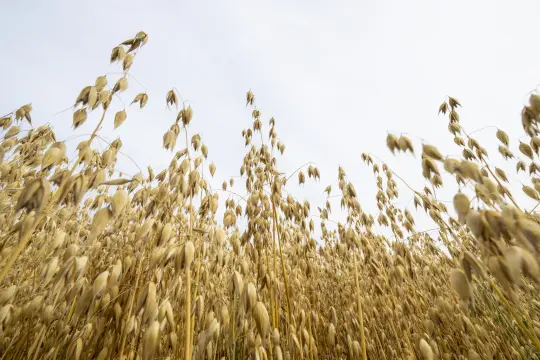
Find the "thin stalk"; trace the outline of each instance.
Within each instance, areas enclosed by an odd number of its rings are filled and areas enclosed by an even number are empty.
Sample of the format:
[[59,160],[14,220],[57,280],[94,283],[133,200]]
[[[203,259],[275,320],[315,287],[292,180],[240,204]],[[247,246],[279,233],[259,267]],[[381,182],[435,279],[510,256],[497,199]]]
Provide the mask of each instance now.
[[529,211],[529,213],[533,213],[540,204],[540,202],[536,202],[538,203]]
[[[381,343],[378,333],[379,332],[374,332],[375,336],[375,340],[379,349],[380,353],[382,354],[384,359],[387,360],[385,351],[382,346]],[[414,350],[413,353],[414,355]]]
[[308,314],[308,321],[309,337],[308,341],[309,357],[310,360],[313,360],[313,355],[312,340],[311,340],[313,336],[312,337],[311,319],[311,314]]
[[356,253],[354,252],[353,258],[355,274],[355,278],[356,294],[358,310],[358,319],[360,326],[361,345],[362,353],[362,359],[367,360],[366,346],[364,330],[363,319],[363,313],[360,294],[360,290],[358,276],[357,262],[356,257]]
[[234,293],[233,292],[232,313],[231,323],[232,329],[232,360],[235,360],[236,353],[236,349],[235,326],[236,323],[235,318],[236,297]]
[[[46,329],[45,325],[42,325],[42,326],[39,333],[34,342],[30,348],[27,354],[27,359],[31,359],[30,358],[34,352],[34,355],[33,360],[35,360],[36,359],[39,352],[39,348],[43,337],[45,333]],[[34,349],[35,350],[35,354],[34,351]]]
[[[270,297],[270,305],[272,321],[272,329],[274,329],[277,327],[276,316],[276,312],[274,306],[275,301],[274,300],[273,287],[271,283],[269,287]],[[270,269],[269,264],[268,250],[266,247],[265,250],[266,268],[269,270]],[[269,344],[270,358],[273,358],[273,345],[272,341],[269,341]]]
[[[193,297],[195,299],[197,299],[198,292],[200,281],[201,256],[201,252],[199,250],[198,255],[197,267],[196,276],[196,280],[195,289]],[[195,318],[195,314],[193,314],[191,319],[190,340],[190,347],[192,347],[193,342],[194,338]]]
[[523,323],[520,317],[516,313],[505,297],[500,291],[496,285],[491,279],[488,279],[491,286],[494,291],[499,299],[503,304],[507,310],[512,316],[518,325],[518,326],[534,345],[537,351],[540,351],[540,343],[536,337],[531,334],[531,333]]
[[[272,242],[273,262],[274,276],[277,276],[277,264],[276,243],[276,227],[274,222],[273,221],[272,232]],[[279,309],[277,291],[275,294],[275,328],[279,328]],[[272,287],[273,289],[273,285],[272,283]]]
[[[528,329],[533,326],[532,320],[530,318],[526,311],[527,310],[522,310],[523,315],[526,321],[526,322],[531,326],[526,328]],[[531,331],[530,331],[533,337],[538,341],[538,338],[533,328]]]
[[4,359],[8,353],[11,347],[15,342],[15,337],[12,337],[8,345],[4,350],[4,352],[1,358],[0,359],[3,360],[5,360]]
[[132,292],[130,296],[127,315],[126,320],[126,326],[123,327],[122,332],[121,339],[121,343],[119,355],[119,359],[122,359],[127,335],[126,330],[127,323],[132,315],[133,307],[134,302],[137,289],[141,275],[141,270],[143,261],[145,254],[145,249],[143,249],[138,265],[136,273],[136,279],[134,287]]
[[[270,285],[270,305],[272,320],[272,324],[273,328],[277,328],[276,314],[274,306],[275,301],[274,303],[273,288],[271,284]],[[270,269],[269,264],[268,249],[266,249],[265,254],[266,261],[266,265],[267,269]]]
[[186,303],[185,310],[185,318],[186,316],[185,323],[186,321],[185,328],[185,360],[189,360],[191,353],[190,345],[191,339],[190,333],[191,335],[191,266],[186,266],[186,290],[185,299]]
[[[286,292],[287,305],[288,319],[289,325],[292,324],[291,307],[290,303],[289,288],[287,277],[287,274],[284,262],[284,258],[283,258],[281,238],[279,231],[277,231],[277,235],[278,241],[281,264]],[[274,199],[272,199],[273,219],[273,223],[275,228],[277,228],[277,213],[275,204]]]
[[[33,346],[30,351],[28,355],[28,360],[35,349],[34,357],[33,355],[33,360],[36,360],[41,348],[41,345],[44,337],[48,329],[44,324],[40,331],[35,343],[35,347]],[[59,297],[60,293],[57,293],[53,302],[52,305],[55,306]]]

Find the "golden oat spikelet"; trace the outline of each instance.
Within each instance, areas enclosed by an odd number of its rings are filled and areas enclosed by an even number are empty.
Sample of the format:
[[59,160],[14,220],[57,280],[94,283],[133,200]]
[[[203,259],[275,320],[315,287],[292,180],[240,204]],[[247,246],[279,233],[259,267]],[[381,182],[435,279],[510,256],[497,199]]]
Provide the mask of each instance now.
[[397,142],[397,144],[400,150],[403,151],[410,151],[413,155],[414,153],[414,147],[412,142],[408,137],[404,136],[400,136]]
[[454,139],[454,143],[459,146],[464,146],[465,144],[464,140],[460,137],[459,136],[455,136]]
[[19,196],[19,197],[15,206],[15,212],[25,209],[30,212],[35,210],[38,215],[47,201],[50,191],[50,184],[48,180],[44,178],[37,178],[30,181],[25,187]]
[[123,178],[117,178],[119,179],[115,179],[103,182],[99,185],[124,185],[132,182],[132,180]]
[[148,34],[143,31],[140,31],[136,34],[135,39],[135,40],[139,40],[141,42],[140,46],[141,46],[145,45],[148,41]]
[[131,68],[133,61],[133,55],[128,53],[129,54],[126,54],[123,60],[123,65],[122,63],[123,71],[125,72],[129,71],[130,67]]
[[170,130],[166,132],[163,137],[163,147],[167,150],[174,150],[176,143],[177,135],[172,131]]
[[10,127],[13,121],[11,116],[5,116],[7,117],[0,118],[0,128],[1,126],[4,130]]
[[126,77],[121,77],[116,83],[113,88],[112,93],[114,94],[118,92],[122,92],[126,90],[128,87],[128,81]]
[[92,86],[89,93],[88,98],[87,108],[91,111],[95,109],[99,106],[100,102],[99,101],[99,94],[96,87],[94,86]]
[[533,151],[530,145],[526,144],[527,143],[520,142],[519,149],[521,152],[532,160],[533,158]]
[[298,179],[299,185],[304,184],[305,182],[305,174],[301,171],[299,171],[298,175]]
[[534,152],[538,155],[540,150],[540,137],[536,136],[530,139],[530,145]]
[[109,222],[113,217],[112,211],[107,207],[99,210],[95,213],[92,222],[90,229],[90,238],[94,238],[101,234],[104,230]]
[[540,113],[540,95],[536,93],[532,93],[529,98],[530,107],[533,112],[537,114]]
[[419,349],[423,360],[434,360],[434,356],[433,351],[430,345],[422,338],[419,343]]
[[497,167],[495,167],[495,172],[499,178],[503,181],[508,183],[508,179],[505,172],[501,169]]
[[460,123],[450,122],[448,126],[448,130],[455,136],[461,133],[461,126],[458,124]]
[[455,268],[451,270],[450,277],[450,281],[452,286],[457,293],[460,299],[464,300],[469,299],[471,295],[471,291],[469,283],[465,274],[461,269]]
[[262,339],[266,339],[270,329],[270,322],[269,315],[266,308],[262,302],[258,302],[253,308],[252,314],[258,331]]
[[76,99],[74,106],[76,106],[80,104],[85,105],[88,103],[88,97],[90,92],[91,86],[87,86],[83,88]]
[[139,103],[141,110],[145,106],[148,100],[148,95],[145,93],[139,93],[130,104]]
[[105,89],[104,89],[100,91],[98,95],[98,100],[100,104],[102,104],[104,110],[108,109],[109,106],[112,100],[112,94],[109,90]]
[[60,163],[65,155],[66,147],[64,143],[58,143],[58,146],[52,146],[48,149],[43,157],[41,165],[42,170],[51,167]]
[[102,295],[106,289],[109,277],[109,271],[104,271],[96,277],[93,283],[92,289],[94,297],[98,297]]
[[127,114],[125,110],[120,110],[122,111],[118,111],[115,115],[114,124],[114,129],[118,128],[127,118]]
[[525,185],[522,186],[522,191],[533,200],[540,201],[540,197],[538,192],[533,188],[529,186]]
[[122,189],[118,189],[113,196],[111,200],[111,207],[113,216],[116,217],[121,213],[128,204],[129,200],[128,194],[126,190]]
[[496,133],[496,136],[498,140],[506,146],[508,147],[509,145],[509,137],[507,133],[500,129],[498,129]]
[[454,197],[453,202],[455,210],[458,215],[458,219],[462,224],[465,223],[467,215],[470,209],[470,202],[468,198],[465,194],[461,193],[457,193]]
[[454,174],[459,167],[460,162],[456,159],[453,159],[448,157],[444,160],[443,165],[444,169],[451,174]]
[[6,139],[12,138],[18,135],[20,131],[20,127],[19,127],[15,125],[10,127],[4,136],[5,140]]
[[249,103],[249,105],[253,105],[255,100],[255,96],[251,90],[249,90],[246,94],[246,107]]
[[183,248],[179,253],[179,267],[182,268],[189,268],[193,262],[194,258],[195,251],[195,247],[191,241],[187,241],[189,242],[186,242]]
[[393,154],[394,152],[395,154],[395,149],[398,148],[398,138],[394,135],[390,133],[389,133],[386,138],[386,142],[387,146]]
[[118,46],[114,48],[113,47],[110,58],[110,63],[112,63],[118,61],[123,61],[126,55],[126,52],[123,46]]
[[527,165],[522,161],[518,161],[516,164],[516,172],[519,173],[521,171],[526,171],[526,169]]
[[97,357],[96,356],[96,360],[106,360],[108,355],[108,348],[106,347],[104,347],[99,353]]
[[185,107],[180,111],[179,115],[181,119],[184,126],[185,127],[189,125],[192,119],[193,115],[193,111],[190,105],[189,104],[187,108]]
[[459,107],[461,107],[461,106],[460,102],[456,99],[452,97],[449,96],[448,99],[448,103],[452,109]]
[[439,161],[443,161],[443,156],[435,146],[427,144],[424,144],[423,147],[423,154],[426,156]]
[[15,114],[15,118],[18,122],[19,121],[25,118],[31,126],[32,122],[32,121],[30,113],[32,110],[32,104],[28,104],[23,106],[16,110]]
[[439,107],[439,109],[438,113],[440,114],[442,112],[444,114],[446,114],[448,110],[448,104],[447,102],[443,102]]
[[76,129],[80,126],[86,121],[87,117],[87,112],[86,108],[82,108],[77,110],[73,113],[73,125],[74,129]]
[[167,106],[173,105],[178,106],[178,97],[175,92],[173,88],[172,90],[168,91],[167,95],[166,96],[166,100]]
[[95,85],[94,85],[98,93],[102,91],[108,83],[107,80],[106,76],[98,76],[95,81]]

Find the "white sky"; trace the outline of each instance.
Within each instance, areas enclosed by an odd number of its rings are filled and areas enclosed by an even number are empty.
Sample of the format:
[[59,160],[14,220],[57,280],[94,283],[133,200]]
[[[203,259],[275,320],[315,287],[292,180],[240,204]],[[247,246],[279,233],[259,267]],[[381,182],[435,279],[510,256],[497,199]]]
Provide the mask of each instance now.
[[[540,6],[539,1],[388,1],[134,1],[34,1],[11,1],[3,4],[0,66],[2,77],[0,92],[2,114],[32,101],[34,124],[52,123],[60,140],[73,135],[71,110],[57,114],[71,105],[82,88],[94,82],[96,76],[120,71],[119,65],[109,65],[110,51],[115,45],[143,30],[149,34],[149,42],[138,54],[130,71],[147,89],[150,98],[145,110],[129,107],[127,121],[114,132],[112,113],[101,133],[109,141],[121,135],[123,148],[144,170],[150,163],[157,171],[168,165],[172,155],[162,150],[162,137],[174,120],[177,113],[166,111],[164,96],[174,85],[194,109],[194,118],[190,133],[200,132],[218,169],[212,186],[218,186],[232,175],[238,175],[244,152],[241,130],[252,125],[250,109],[245,107],[245,92],[252,88],[267,131],[267,119],[275,116],[278,135],[288,148],[280,163],[282,171],[289,173],[309,160],[321,169],[322,182],[291,190],[300,199],[310,199],[313,210],[324,203],[323,189],[329,184],[336,186],[337,166],[342,165],[356,186],[362,206],[369,210],[376,210],[374,197],[375,181],[360,159],[361,152],[370,152],[380,157],[418,189],[423,188],[419,155],[421,138],[438,146],[443,154],[455,154],[459,152],[446,128],[448,119],[436,116],[438,107],[447,94],[458,98],[464,106],[460,113],[463,126],[469,131],[491,125],[503,127],[513,140],[523,135],[520,123],[520,112],[528,93],[540,83],[540,49],[537,23]],[[386,131],[409,134],[416,142],[417,158],[406,155],[393,156],[385,146]],[[481,144],[489,150],[492,163],[501,163],[493,128],[476,134]],[[131,80],[130,89],[122,96],[126,105],[143,88]],[[89,133],[98,120],[96,112],[76,134]],[[118,168],[132,174],[138,171],[128,159],[121,158]],[[410,199],[410,193],[400,184],[403,205]],[[440,197],[450,200],[454,191],[441,191]],[[509,164],[505,169],[514,174],[513,165]],[[109,75],[109,82],[115,82],[117,75]]]

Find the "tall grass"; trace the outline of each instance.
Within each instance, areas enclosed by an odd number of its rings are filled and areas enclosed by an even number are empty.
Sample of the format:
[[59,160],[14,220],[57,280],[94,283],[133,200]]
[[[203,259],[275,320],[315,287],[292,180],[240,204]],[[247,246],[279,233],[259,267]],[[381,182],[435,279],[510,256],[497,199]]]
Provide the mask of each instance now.
[[[113,114],[109,110],[114,101],[130,102],[122,93],[131,85],[129,69],[149,38],[142,32],[112,49],[111,61],[120,63],[124,72],[115,79],[103,76],[81,90],[72,109],[74,130],[88,120],[90,112],[100,113],[94,131],[70,154],[49,125],[23,131],[20,124],[31,123],[32,105],[25,105],[0,119],[4,132],[0,156],[0,359],[345,359],[540,359],[540,322],[539,281],[540,216],[522,209],[508,187],[510,175],[488,161],[488,150],[463,130],[459,118],[460,103],[450,96],[438,109],[449,120],[448,130],[462,151],[461,157],[447,157],[431,144],[416,144],[406,136],[387,135],[386,144],[398,157],[421,150],[421,167],[427,186],[417,190],[371,154],[362,154],[363,163],[372,168],[378,189],[376,200],[379,214],[364,213],[356,188],[342,168],[338,168],[339,189],[325,188],[328,197],[337,192],[347,219],[333,228],[330,201],[319,207],[295,199],[287,190],[287,181],[318,181],[321,171],[312,165],[300,168],[291,178],[281,173],[278,160],[286,149],[278,139],[276,120],[263,121],[252,90],[246,94],[246,106],[252,108],[253,126],[242,133],[246,147],[240,173],[245,193],[236,191],[232,179],[225,180],[221,189],[212,189],[203,174],[214,176],[217,167],[210,161],[208,148],[199,134],[190,134],[190,123],[197,120],[196,113],[174,88],[163,97],[171,113],[171,126],[163,137],[163,146],[175,153],[167,169],[155,174],[152,168],[125,179],[114,172],[122,144],[119,138],[99,152],[94,142],[104,122],[113,122],[116,129],[129,119],[130,106]],[[522,113],[522,126],[529,140],[513,144],[503,130],[496,131],[500,153],[520,171],[528,172],[531,182],[522,185],[524,194],[540,203],[538,171],[540,96],[533,94]],[[412,212],[394,206],[401,186],[414,191],[414,206],[424,210],[438,225],[438,236],[416,229]],[[458,186],[451,210],[436,198],[438,188]],[[150,95],[142,92],[130,104],[144,109]],[[389,228],[391,237],[376,233],[375,223]],[[443,184],[443,172],[453,174],[456,183]],[[222,219],[217,217],[221,197],[226,197]],[[320,237],[316,242],[314,217],[320,219]]]

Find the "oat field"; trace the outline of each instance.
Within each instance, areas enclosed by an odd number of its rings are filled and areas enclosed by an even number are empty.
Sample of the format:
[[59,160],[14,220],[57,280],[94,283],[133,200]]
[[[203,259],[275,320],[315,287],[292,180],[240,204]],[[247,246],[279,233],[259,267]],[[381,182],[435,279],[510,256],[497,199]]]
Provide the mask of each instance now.
[[[337,196],[347,219],[334,224],[330,202],[315,204],[297,200],[287,189],[287,183],[318,182],[321,170],[310,164],[289,175],[281,173],[278,162],[287,152],[278,135],[279,121],[262,117],[251,89],[245,96],[246,106],[252,110],[252,127],[240,131],[247,150],[239,163],[241,180],[223,179],[222,189],[212,189],[207,182],[217,171],[203,138],[190,130],[190,124],[197,121],[197,113],[174,87],[162,94],[141,93],[127,100],[124,90],[139,86],[128,71],[138,56],[143,56],[149,36],[142,31],[112,49],[109,60],[121,69],[119,75],[99,76],[73,96],[73,132],[97,112],[95,130],[71,153],[49,125],[33,128],[30,103],[0,118],[1,133],[0,170],[0,359],[237,359],[472,359],[540,359],[540,216],[532,210],[526,211],[510,185],[515,174],[506,173],[488,158],[488,152],[498,152],[529,180],[516,190],[540,204],[540,128],[540,95],[532,93],[521,113],[521,125],[525,136],[511,140],[503,129],[492,130],[498,149],[485,148],[462,128],[459,116],[461,103],[450,96],[441,104],[430,104],[448,123],[448,130],[462,156],[445,156],[435,146],[400,135],[372,134],[384,140],[391,152],[379,156],[416,156],[427,186],[422,189],[411,188],[404,174],[398,174],[369,153],[355,155],[371,168],[378,190],[375,199],[361,198],[342,167],[337,169],[338,188],[322,185],[327,197]],[[151,166],[130,178],[115,170],[122,143],[119,137],[100,152],[94,144],[103,123],[113,123],[121,135],[122,124],[129,119],[130,108],[144,108],[148,100],[163,102],[170,115],[170,128],[163,136],[163,147],[172,153],[169,167],[156,174]],[[416,228],[412,207],[426,213],[439,227],[436,233]],[[416,194],[409,209],[394,206],[400,188],[408,188]],[[452,207],[437,199],[436,192],[440,187],[455,189]],[[364,213],[362,203],[375,200],[380,213]],[[126,109],[111,113],[110,104],[121,100]],[[375,232],[375,223],[387,228],[392,237]]]

